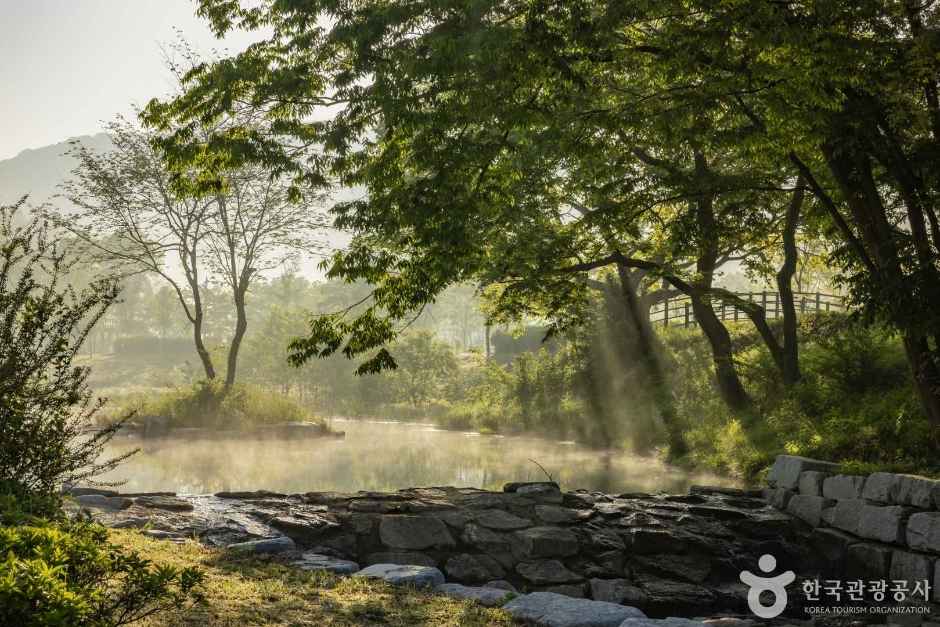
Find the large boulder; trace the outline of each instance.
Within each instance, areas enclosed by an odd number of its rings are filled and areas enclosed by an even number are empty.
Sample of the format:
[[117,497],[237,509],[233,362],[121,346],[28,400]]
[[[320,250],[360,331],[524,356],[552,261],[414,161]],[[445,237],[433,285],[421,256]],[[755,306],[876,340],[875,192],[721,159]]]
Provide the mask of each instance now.
[[524,563],[516,565],[516,571],[531,583],[539,585],[561,584],[581,581],[583,577],[569,570],[559,560],[547,560],[547,561],[536,563]]
[[383,580],[393,585],[408,585],[416,587],[436,587],[445,583],[444,575],[436,568],[421,566],[386,564],[375,564],[359,571],[354,575],[358,576]]
[[453,547],[456,543],[443,522],[436,518],[413,516],[382,517],[379,527],[380,538],[386,546],[397,549],[423,550],[432,548]]
[[890,497],[891,487],[894,481],[895,475],[891,473],[881,472],[877,472],[868,476],[862,492],[862,498],[872,501],[882,503],[890,503]]
[[898,506],[878,506],[866,505],[862,508],[858,523],[857,534],[863,538],[898,544],[904,544],[906,536],[906,522],[909,512],[906,508]]
[[535,592],[530,594],[514,598],[504,605],[503,609],[512,615],[548,627],[619,627],[623,621],[629,618],[646,618],[638,608],[605,602],[574,598],[549,592]]
[[[790,501],[796,493],[785,488],[776,488],[770,490],[767,500],[768,500],[769,504],[777,509],[785,510]],[[804,472],[801,476],[809,474]],[[803,493],[802,489],[800,493]]]
[[893,550],[889,547],[872,544],[855,544],[848,548],[846,560],[846,573],[849,578],[876,581],[888,578]]
[[931,494],[938,482],[925,477],[913,475],[895,475],[890,490],[891,503],[911,506],[923,509],[928,509],[932,507],[932,499]]
[[791,498],[787,506],[787,511],[803,520],[814,527],[818,527],[820,524],[822,512],[835,506],[835,501],[816,496],[804,495],[797,495]]
[[577,538],[571,530],[565,528],[551,527],[535,527],[516,532],[515,537],[518,544],[518,551],[521,557],[528,559],[534,559],[571,556],[578,554],[579,546]]
[[805,471],[799,475],[798,493],[813,496],[823,496],[823,491],[824,483],[828,476],[828,473],[820,471]]
[[95,494],[87,494],[89,495],[76,496],[71,501],[82,508],[84,508],[118,511],[126,509],[133,505],[133,500],[125,497],[112,497]]
[[511,592],[507,590],[489,587],[470,587],[454,583],[446,583],[435,587],[434,592],[436,593],[474,601],[479,604],[484,606],[491,607],[499,605]]
[[511,546],[509,541],[501,536],[487,529],[474,524],[467,524],[461,536],[462,542],[489,554],[497,554],[509,552]]
[[445,573],[453,580],[463,583],[482,583],[492,579],[499,574],[490,572],[484,565],[473,556],[466,554],[452,556],[447,562],[444,569]]
[[866,479],[867,478],[863,476],[843,475],[839,474],[825,479],[823,485],[823,497],[834,500],[849,499],[860,499]]
[[857,533],[862,512],[865,507],[872,507],[863,499],[843,499],[838,501],[829,513],[830,517],[825,520],[832,526],[847,532],[855,534]]
[[[541,522],[551,525],[558,524],[571,524],[587,518],[587,515],[581,513],[582,510],[571,509],[559,506],[542,504],[536,506],[535,511],[536,515]],[[583,510],[588,513],[587,510]]]
[[[935,559],[928,556],[898,550],[893,553],[889,574],[891,581],[902,581],[907,582],[909,595],[920,600],[927,600],[922,593],[915,594],[915,585],[924,582],[931,582],[934,572]],[[925,589],[922,584],[920,590]]]
[[906,537],[908,546],[915,550],[936,553],[940,553],[940,512],[921,512],[911,515],[907,523]]
[[833,472],[837,468],[836,464],[798,456],[782,455],[777,457],[767,477],[767,481],[770,487],[780,487],[792,490],[798,489],[800,476],[802,472],[811,471]]
[[189,512],[194,510],[193,504],[186,500],[175,496],[163,496],[156,495],[152,496],[141,496],[136,499],[136,506],[152,509],[157,509],[175,512]]
[[595,600],[628,605],[635,604],[644,604],[647,600],[647,595],[630,581],[625,579],[592,579],[589,581],[591,592],[591,596]]

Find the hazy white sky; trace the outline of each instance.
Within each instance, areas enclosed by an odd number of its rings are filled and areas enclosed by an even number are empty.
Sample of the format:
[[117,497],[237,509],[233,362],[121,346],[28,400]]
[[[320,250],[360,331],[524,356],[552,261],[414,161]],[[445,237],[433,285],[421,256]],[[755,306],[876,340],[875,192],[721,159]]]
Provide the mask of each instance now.
[[132,103],[144,104],[153,97],[165,95],[169,90],[168,74],[164,68],[160,44],[175,41],[177,28],[200,51],[209,52],[213,47],[240,50],[250,42],[251,36],[240,32],[222,45],[214,39],[205,22],[195,15],[195,0],[0,0],[0,160],[12,157],[25,148],[36,148],[62,141],[70,137],[101,132],[101,122],[119,113],[130,113]]

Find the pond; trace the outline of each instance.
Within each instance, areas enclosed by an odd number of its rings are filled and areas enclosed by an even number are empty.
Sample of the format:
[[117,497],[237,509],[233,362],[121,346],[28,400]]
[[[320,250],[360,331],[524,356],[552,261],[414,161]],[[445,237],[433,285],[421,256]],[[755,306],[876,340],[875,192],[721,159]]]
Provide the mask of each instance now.
[[111,481],[126,480],[119,489],[124,492],[172,491],[185,494],[264,489],[287,493],[314,491],[394,491],[403,487],[449,486],[500,489],[506,482],[546,479],[537,462],[566,490],[584,489],[609,493],[640,492],[685,492],[691,484],[729,485],[729,479],[709,474],[691,474],[649,458],[631,456],[615,451],[601,451],[567,443],[531,438],[487,436],[439,430],[424,424],[334,420],[332,428],[346,431],[346,437],[287,441],[204,440],[116,438],[107,451],[114,454],[139,446],[142,451],[101,479]]

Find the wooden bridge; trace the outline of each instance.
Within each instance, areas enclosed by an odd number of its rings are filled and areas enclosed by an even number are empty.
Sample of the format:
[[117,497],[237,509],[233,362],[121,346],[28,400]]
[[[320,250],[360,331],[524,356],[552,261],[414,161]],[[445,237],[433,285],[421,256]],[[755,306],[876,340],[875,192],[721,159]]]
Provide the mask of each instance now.
[[[654,325],[688,327],[696,324],[689,297],[683,296],[666,300],[651,309],[650,320]],[[846,296],[817,292],[794,292],[794,303],[798,313],[840,311],[846,311]],[[779,293],[771,291],[758,292],[736,293],[740,298],[760,304],[764,310],[768,319],[782,317],[783,311]],[[747,320],[746,314],[732,305],[715,302],[713,308],[722,320],[742,321]]]

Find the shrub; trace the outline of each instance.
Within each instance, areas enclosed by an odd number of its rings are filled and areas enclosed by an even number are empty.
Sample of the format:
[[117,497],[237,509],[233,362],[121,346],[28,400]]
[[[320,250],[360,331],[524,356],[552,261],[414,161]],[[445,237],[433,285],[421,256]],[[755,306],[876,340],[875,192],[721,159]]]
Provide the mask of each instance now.
[[167,418],[173,427],[208,427],[235,428],[254,425],[294,422],[315,422],[312,412],[293,398],[249,384],[237,383],[230,389],[226,391],[221,383],[216,381],[199,381],[187,387],[180,387],[156,396],[136,395],[123,401],[121,411],[132,410],[135,414],[134,421],[139,423],[151,416],[162,416]]
[[[26,627],[56,625],[75,627],[113,627],[130,623],[160,611],[180,608],[200,598],[198,588],[204,577],[196,568],[179,569],[168,566],[157,566],[133,553],[125,553],[108,541],[108,532],[104,527],[84,519],[64,520],[36,520],[15,526],[0,526],[0,624]],[[5,519],[23,517],[20,513],[11,512],[9,502]]]
[[118,289],[113,280],[95,280],[81,294],[62,282],[71,265],[66,254],[57,243],[58,237],[44,221],[29,219],[24,226],[14,226],[14,218],[21,203],[0,209],[0,492],[26,498],[37,493],[53,494],[61,482],[88,479],[111,469],[134,452],[115,459],[99,461],[102,450],[120,426],[121,420],[90,436],[83,435],[104,403],[101,399],[94,399],[87,382],[90,370],[73,366],[73,362],[90,330],[118,297]]

